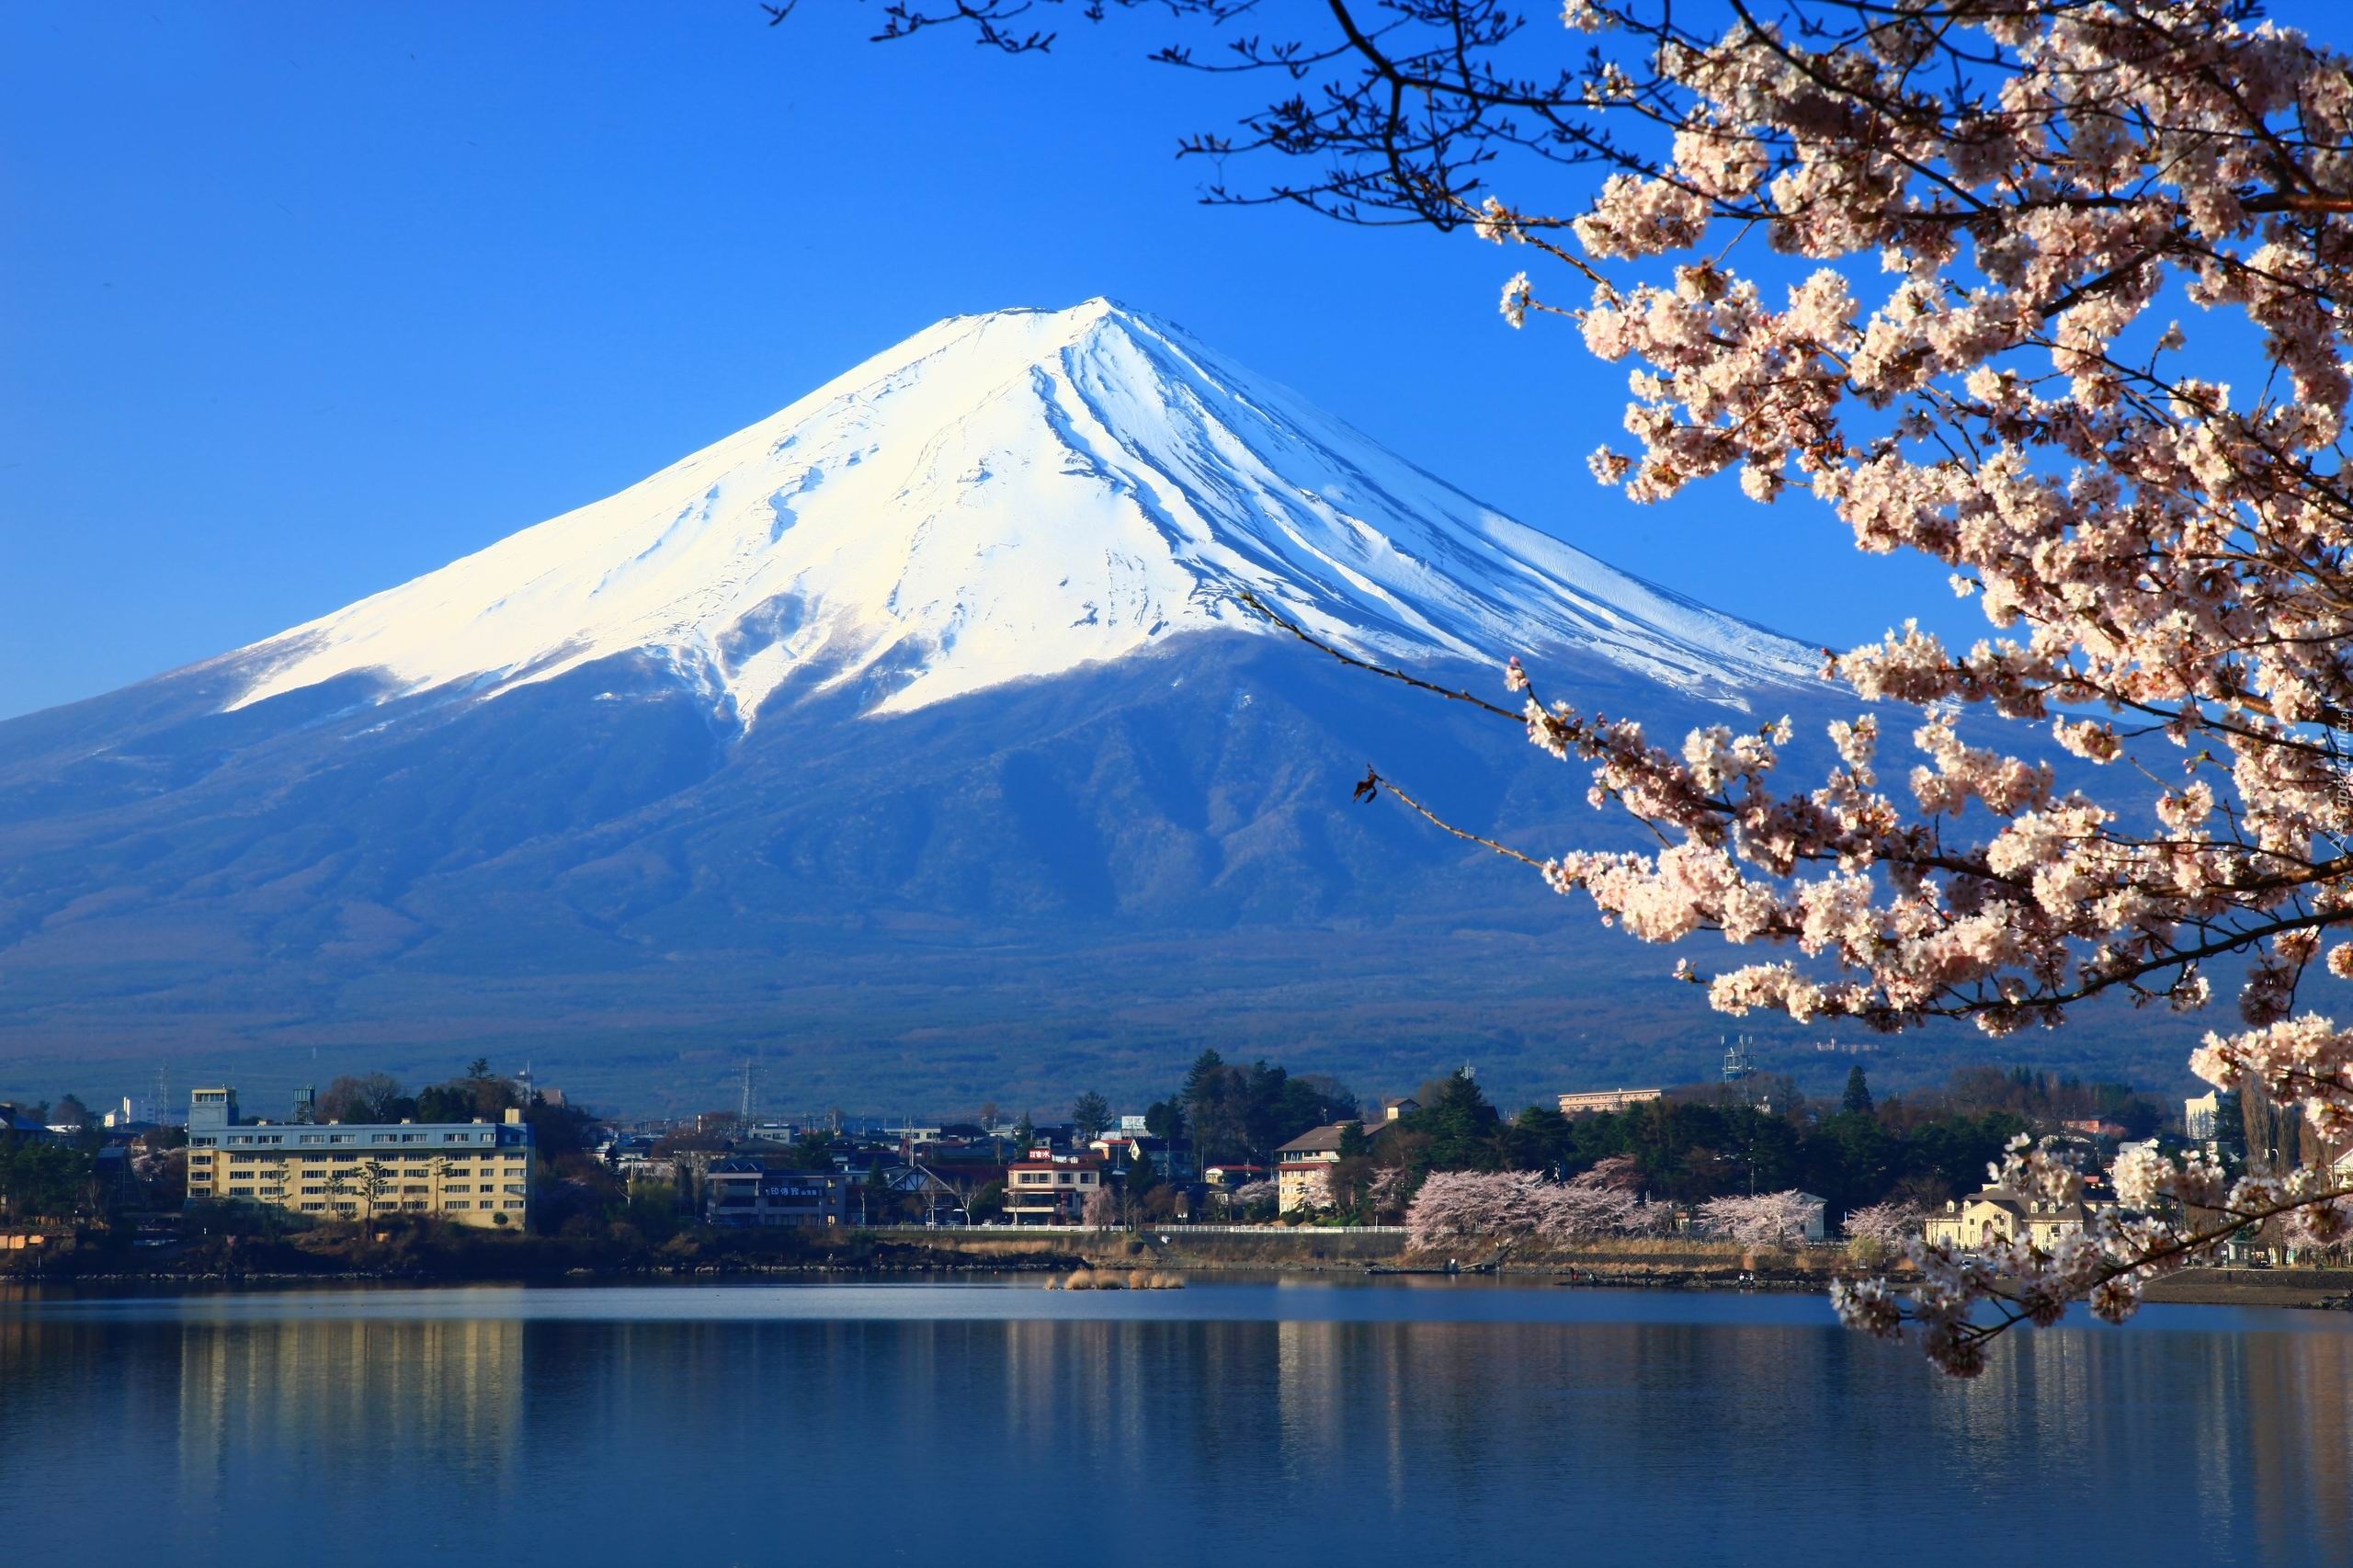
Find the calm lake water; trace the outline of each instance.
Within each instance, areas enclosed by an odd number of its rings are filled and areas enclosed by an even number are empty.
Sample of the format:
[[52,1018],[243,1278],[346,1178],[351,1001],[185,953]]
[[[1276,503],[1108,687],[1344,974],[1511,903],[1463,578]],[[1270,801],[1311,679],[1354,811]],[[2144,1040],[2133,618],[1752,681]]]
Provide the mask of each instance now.
[[996,1283],[337,1290],[131,1300],[0,1294],[0,1561],[20,1568],[125,1557],[189,1568],[440,1562],[686,1565],[915,1562],[1334,1568],[1364,1563],[1918,1563],[2353,1564],[2353,1324],[2335,1314],[2154,1308],[2127,1329],[2072,1328],[2019,1338],[1975,1384],[1945,1381],[1913,1357],[1836,1328],[1817,1298],[1600,1291],[1463,1280],[1405,1284],[1199,1282],[1183,1293],[1050,1293],[1031,1279]]

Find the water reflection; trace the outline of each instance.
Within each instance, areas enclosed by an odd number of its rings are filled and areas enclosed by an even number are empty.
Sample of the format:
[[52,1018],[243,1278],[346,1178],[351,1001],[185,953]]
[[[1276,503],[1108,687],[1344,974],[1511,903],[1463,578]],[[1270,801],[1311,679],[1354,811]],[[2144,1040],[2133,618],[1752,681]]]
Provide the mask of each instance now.
[[[446,1551],[533,1562],[762,1563],[1006,1556],[1177,1563],[1276,1561],[1811,1563],[1863,1551],[1926,1562],[2336,1563],[2353,1562],[2353,1335],[2280,1318],[2156,1318],[2145,1328],[2040,1334],[2011,1346],[1976,1384],[1959,1385],[1787,1303],[1688,1305],[1555,1293],[1493,1311],[1502,1297],[1360,1292],[1324,1319],[1298,1315],[1296,1291],[1228,1292],[1153,1316],[1127,1305],[1079,1311],[1033,1296],[796,1296],[786,1317],[613,1302],[547,1312],[517,1298],[315,1300],[85,1312],[0,1304],[0,1518],[102,1520],[110,1540],[166,1548],[184,1564],[405,1563]],[[85,1561],[69,1534],[15,1538],[10,1563]]]

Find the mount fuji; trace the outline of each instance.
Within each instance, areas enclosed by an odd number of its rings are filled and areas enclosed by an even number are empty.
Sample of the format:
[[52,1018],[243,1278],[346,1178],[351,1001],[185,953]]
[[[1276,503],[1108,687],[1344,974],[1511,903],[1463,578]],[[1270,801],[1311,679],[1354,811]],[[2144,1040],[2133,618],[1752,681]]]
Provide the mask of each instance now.
[[771,416],[606,500],[517,533],[476,555],[218,661],[244,681],[233,710],[357,674],[375,683],[374,700],[418,693],[480,700],[619,656],[658,661],[732,729],[748,732],[771,697],[858,687],[865,714],[904,713],[975,691],[1137,654],[1189,632],[1263,629],[1235,598],[1248,589],[1350,652],[1404,660],[1495,662],[1496,648],[1564,650],[1737,705],[1751,688],[1805,681],[1819,662],[1781,639],[1663,592],[1478,505],[1278,388],[1222,361],[1172,325],[1098,299],[1065,312],[1010,311],[940,322]]
[[1550,850],[1624,832],[1583,804],[1581,778],[1456,708],[1339,667],[1245,608],[1245,592],[1349,653],[1487,690],[1517,652],[1560,694],[1658,727],[1813,714],[1828,701],[1808,648],[1628,575],[1483,506],[1156,318],[1099,300],[1063,311],[1014,310],[942,321],[752,426],[619,493],[280,635],[101,698],[0,723],[0,1088],[46,1089],[97,1058],[286,1081],[317,1052],[321,1072],[529,1053],[585,1090],[692,1104],[756,1050],[777,1095],[866,1107],[1148,1086],[1201,1045],[1406,1081],[1473,1053],[1509,1085],[1715,1038],[1706,1016],[1618,983],[1656,957],[1586,929],[1529,881],[1388,812],[1349,809],[1347,785],[1370,758],[1473,821]]

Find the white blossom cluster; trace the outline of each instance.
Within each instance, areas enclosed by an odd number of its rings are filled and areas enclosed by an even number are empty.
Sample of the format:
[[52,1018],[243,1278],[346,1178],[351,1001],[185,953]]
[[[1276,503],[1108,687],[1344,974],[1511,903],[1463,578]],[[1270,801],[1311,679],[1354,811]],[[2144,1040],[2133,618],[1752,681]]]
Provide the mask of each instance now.
[[[1911,625],[1824,664],[1865,699],[1920,705],[1915,766],[1883,782],[1878,716],[1834,728],[1840,764],[1814,789],[1773,788],[1787,728],[1700,730],[1671,752],[1632,724],[1541,702],[1517,660],[1506,672],[1534,744],[1592,768],[1592,801],[1632,812],[1665,840],[1654,854],[1563,854],[1545,875],[1643,939],[1780,943],[1804,958],[1738,966],[1704,981],[1722,1011],[1850,1016],[1886,1030],[1959,1015],[1994,1034],[2059,1022],[2071,1006],[2107,989],[2185,1011],[2209,1003],[2211,962],[2251,952],[2236,1032],[2211,1034],[2192,1064],[2208,1080],[2297,1104],[2325,1139],[2353,1137],[2353,1034],[2296,1006],[2310,971],[2353,979],[2353,943],[2323,953],[2323,933],[2353,915],[2353,488],[2343,449],[2353,244],[2353,60],[2222,0],[1910,0],[1890,6],[1805,0],[1704,37],[1643,0],[1575,0],[1563,20],[1625,47],[1588,85],[1584,107],[1665,128],[1656,156],[1612,176],[1581,214],[1550,217],[1487,200],[1477,233],[1548,252],[1592,283],[1582,305],[1550,305],[1523,272],[1503,296],[1514,326],[1539,310],[1574,316],[1591,353],[1631,365],[1627,448],[1595,454],[1596,475],[1649,502],[1727,472],[1761,504],[1800,489],[1832,508],[1865,551],[1918,551],[1945,562],[1995,631],[1966,651]],[[1917,1283],[1843,1286],[1841,1312],[1876,1332],[1911,1323],[1934,1358],[1961,1373],[1983,1362],[1977,1311],[2008,1323],[2052,1321],[2073,1299],[2120,1318],[2150,1276],[2191,1259],[2250,1215],[2297,1212],[2312,1235],[2341,1234],[2343,1211],[2316,1175],[2239,1181],[2131,1154],[2117,1177],[2127,1201],[2046,1255],[2022,1244],[1969,1256],[1904,1241]],[[2129,811],[2059,787],[2046,764],[1968,742],[1953,710],[1971,705],[2046,727],[2056,744],[2147,796]],[[1735,240],[1753,232],[1775,251],[1824,264],[1777,298],[1737,268]],[[2021,1153],[2004,1175],[2047,1193],[2073,1182]],[[2193,369],[2196,351],[2260,366],[2239,385]],[[2202,313],[2194,330],[2156,312],[2186,301]]]

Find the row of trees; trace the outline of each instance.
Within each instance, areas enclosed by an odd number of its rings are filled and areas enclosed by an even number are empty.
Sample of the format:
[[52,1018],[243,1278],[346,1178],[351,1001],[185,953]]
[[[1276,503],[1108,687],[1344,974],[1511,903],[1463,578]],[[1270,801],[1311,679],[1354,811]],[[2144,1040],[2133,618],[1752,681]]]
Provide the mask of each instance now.
[[[1412,1244],[1422,1251],[1470,1244],[1506,1253],[1526,1242],[1571,1245],[1608,1237],[1658,1235],[1673,1228],[1673,1210],[1642,1195],[1640,1168],[1627,1156],[1614,1156],[1563,1182],[1532,1172],[1433,1172],[1425,1176],[1404,1212]],[[1802,1239],[1821,1215],[1814,1202],[1795,1189],[1718,1196],[1693,1207],[1691,1226],[1699,1234],[1754,1246],[1787,1245]],[[1917,1221],[1919,1210],[1909,1204],[1887,1204],[1859,1211],[1864,1233],[1883,1243]]]
[[501,1119],[507,1109],[527,1108],[513,1082],[493,1074],[486,1058],[475,1058],[462,1074],[409,1094],[396,1078],[381,1072],[337,1076],[319,1096],[313,1113],[319,1120],[368,1123],[391,1123],[405,1120],[445,1122]]
[[[1146,1125],[1153,1136],[1170,1139],[1190,1137],[1200,1166],[1229,1160],[1266,1164],[1279,1145],[1315,1127],[1360,1115],[1357,1097],[1339,1081],[1326,1074],[1294,1074],[1262,1059],[1247,1066],[1228,1063],[1212,1049],[1197,1057],[1175,1095],[1147,1108]],[[1100,1095],[1083,1096],[1074,1110],[1099,1120],[1108,1117]]]
[[96,1212],[105,1208],[106,1195],[99,1190],[91,1153],[64,1143],[0,1132],[0,1214],[13,1221],[63,1220]]
[[[2086,1085],[2027,1069],[1966,1069],[1938,1090],[1876,1099],[1859,1066],[1839,1099],[1813,1107],[1784,1083],[1754,1098],[1722,1085],[1696,1085],[1620,1111],[1566,1117],[1550,1107],[1531,1107],[1506,1121],[1465,1072],[1423,1086],[1420,1105],[1378,1136],[1344,1136],[1340,1157],[1325,1177],[1325,1201],[1335,1216],[1368,1222],[1395,1219],[1434,1174],[1524,1176],[1574,1185],[1602,1170],[1609,1187],[1639,1193],[1651,1202],[1699,1206],[1802,1189],[1824,1199],[1833,1223],[1840,1214],[1891,1203],[1915,1212],[1977,1187],[2014,1139],[2071,1119],[2052,1113],[2099,1106],[2130,1108],[2129,1130],[2144,1130],[2157,1108],[2121,1085]],[[1730,1234],[1733,1211],[1726,1207],[1717,1216]],[[2041,1108],[2032,1118],[2010,1108],[2019,1103]],[[1503,1191],[1493,1187],[1456,1188],[1461,1193]]]

